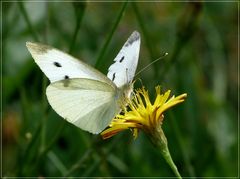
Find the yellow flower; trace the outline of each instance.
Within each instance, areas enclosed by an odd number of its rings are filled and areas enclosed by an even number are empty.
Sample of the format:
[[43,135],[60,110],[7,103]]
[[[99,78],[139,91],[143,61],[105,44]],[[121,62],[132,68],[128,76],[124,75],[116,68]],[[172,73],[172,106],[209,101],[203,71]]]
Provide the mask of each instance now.
[[184,101],[188,94],[185,93],[176,97],[172,96],[169,100],[170,92],[169,90],[163,94],[160,93],[160,86],[156,86],[156,98],[153,104],[151,102],[149,98],[148,92],[144,88],[136,90],[136,93],[134,94],[132,99],[128,101],[128,111],[125,107],[122,114],[119,114],[113,119],[108,128],[101,133],[104,140],[111,137],[123,130],[132,129],[134,138],[136,138],[140,129],[142,129],[148,136],[151,141],[155,147],[159,148],[163,156],[177,177],[177,178],[181,179],[181,176],[178,170],[171,157],[168,147],[167,143],[167,139],[161,127],[162,123],[164,117],[163,112],[172,107]]
[[141,129],[145,132],[151,136],[156,136],[155,133],[157,132],[161,132],[161,128],[162,122],[164,117],[163,112],[179,103],[183,102],[187,95],[186,93],[178,96],[177,97],[173,96],[169,99],[170,94],[170,90],[169,90],[163,94],[160,93],[160,86],[156,86],[156,92],[157,96],[153,104],[151,102],[149,98],[148,91],[146,91],[144,87],[141,89],[136,90],[135,94],[134,94],[132,99],[128,101],[129,105],[129,111],[125,108],[122,114],[119,114],[113,119],[108,128],[101,133],[104,140],[111,137],[123,130],[132,129],[134,138],[138,136],[139,129]]

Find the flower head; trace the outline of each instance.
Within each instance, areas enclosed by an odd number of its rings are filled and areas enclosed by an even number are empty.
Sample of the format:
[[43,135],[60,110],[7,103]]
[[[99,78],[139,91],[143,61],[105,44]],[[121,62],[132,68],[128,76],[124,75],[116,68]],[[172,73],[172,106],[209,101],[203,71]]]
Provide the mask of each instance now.
[[131,100],[128,101],[129,111],[125,108],[122,114],[118,114],[112,121],[107,129],[102,132],[101,134],[104,139],[110,138],[119,132],[128,129],[132,129],[134,138],[138,136],[139,129],[141,129],[148,134],[152,135],[157,132],[159,132],[159,128],[161,128],[162,122],[164,117],[163,112],[179,103],[183,102],[187,95],[186,93],[185,93],[176,97],[172,96],[169,100],[170,93],[170,89],[162,95],[160,91],[160,86],[156,86],[156,98],[153,104],[151,102],[149,98],[148,91],[144,88],[136,90],[136,91]]

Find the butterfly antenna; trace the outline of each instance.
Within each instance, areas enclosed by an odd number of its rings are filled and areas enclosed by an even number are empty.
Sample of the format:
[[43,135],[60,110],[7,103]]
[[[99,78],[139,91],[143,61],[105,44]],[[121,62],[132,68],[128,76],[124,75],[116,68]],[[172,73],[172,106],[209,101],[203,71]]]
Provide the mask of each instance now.
[[168,55],[168,53],[165,53],[164,55],[160,57],[153,61],[145,67],[143,68],[134,75],[137,76],[138,75],[150,66],[158,61],[162,59]]

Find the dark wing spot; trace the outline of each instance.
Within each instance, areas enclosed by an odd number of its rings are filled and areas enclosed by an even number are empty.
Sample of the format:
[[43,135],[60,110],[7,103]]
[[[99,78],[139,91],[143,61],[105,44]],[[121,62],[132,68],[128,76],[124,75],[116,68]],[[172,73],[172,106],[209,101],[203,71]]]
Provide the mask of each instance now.
[[69,79],[69,77],[70,76],[66,75],[65,74],[64,79]]
[[57,67],[62,67],[60,63],[56,62],[54,62],[54,65]]
[[115,77],[115,73],[113,73],[112,81],[114,81]]
[[124,59],[124,55],[120,60],[119,62],[121,63]]

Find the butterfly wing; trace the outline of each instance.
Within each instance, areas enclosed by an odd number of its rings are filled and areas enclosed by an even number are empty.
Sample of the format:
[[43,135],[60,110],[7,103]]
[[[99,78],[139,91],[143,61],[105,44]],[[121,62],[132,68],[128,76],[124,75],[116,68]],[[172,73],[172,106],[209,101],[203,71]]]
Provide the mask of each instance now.
[[114,60],[116,62],[110,66],[107,77],[100,72],[88,65],[61,51],[46,45],[35,43],[27,42],[27,47],[35,61],[52,83],[47,87],[47,97],[50,104],[55,111],[69,122],[84,130],[94,133],[99,133],[105,128],[119,111],[119,104],[124,100],[122,95],[126,90],[121,87],[127,84],[130,84],[133,79],[137,67],[140,45],[140,36],[138,32],[133,32]]
[[47,88],[47,92],[46,92],[48,100],[53,109],[62,117],[66,119],[69,122],[84,130],[97,134],[107,127],[110,122],[119,111],[119,107],[117,103],[116,96],[117,90],[110,85],[106,83],[95,80],[79,78],[63,80],[56,82],[50,84]]
[[140,34],[136,31],[134,31],[125,43],[124,45],[114,60],[115,63],[114,63],[109,67],[107,77],[113,81],[117,87],[121,87],[127,84],[131,83],[134,77],[138,62],[140,46]]
[[54,82],[66,79],[73,78],[83,78],[92,79],[105,82],[112,85],[112,82],[103,74],[87,64],[61,51],[50,46],[37,43],[27,42],[26,45],[31,54],[35,61],[51,82],[51,83]]

